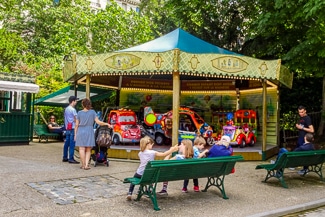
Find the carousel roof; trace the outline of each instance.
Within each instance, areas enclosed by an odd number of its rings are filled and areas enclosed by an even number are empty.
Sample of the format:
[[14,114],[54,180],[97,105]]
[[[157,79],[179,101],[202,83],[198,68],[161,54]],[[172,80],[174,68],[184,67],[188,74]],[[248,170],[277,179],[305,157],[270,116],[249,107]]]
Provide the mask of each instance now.
[[140,51],[145,52],[164,52],[169,51],[174,49],[178,49],[185,52],[198,54],[207,53],[227,54],[230,55],[241,55],[236,53],[219,47],[211,44],[201,39],[196,37],[181,29],[177,27],[177,29],[165,35],[153,40],[137,46],[126,49],[120,51],[122,52]]
[[110,87],[117,87],[121,85],[120,76],[123,76],[123,80],[127,78],[132,79],[171,81],[174,72],[179,72],[181,81],[186,81],[196,80],[200,81],[233,80],[251,80],[260,81],[266,79],[277,85],[282,84],[290,88],[292,85],[293,76],[286,67],[281,65],[281,60],[262,60],[246,56],[215,46],[196,37],[179,28],[169,33],[153,40],[137,46],[113,52],[89,56],[85,56],[76,54],[65,58],[65,65],[63,69],[64,80],[80,83],[85,83],[85,75],[91,74],[91,83],[95,85]]

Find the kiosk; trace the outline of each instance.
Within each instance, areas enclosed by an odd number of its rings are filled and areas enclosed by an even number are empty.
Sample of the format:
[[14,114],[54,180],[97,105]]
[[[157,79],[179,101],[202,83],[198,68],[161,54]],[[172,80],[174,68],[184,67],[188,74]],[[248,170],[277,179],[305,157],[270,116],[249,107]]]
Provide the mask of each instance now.
[[33,120],[33,112],[31,108],[35,93],[38,93],[39,89],[39,86],[35,84],[35,78],[30,76],[20,74],[8,73],[0,73],[0,145],[13,145],[17,144],[24,145],[28,144],[32,140],[33,132],[32,134]]

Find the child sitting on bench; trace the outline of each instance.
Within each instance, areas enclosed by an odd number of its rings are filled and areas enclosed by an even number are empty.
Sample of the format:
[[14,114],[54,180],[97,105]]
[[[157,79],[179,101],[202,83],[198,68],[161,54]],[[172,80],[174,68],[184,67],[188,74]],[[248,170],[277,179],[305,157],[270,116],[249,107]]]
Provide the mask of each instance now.
[[230,137],[225,135],[221,137],[220,141],[219,141],[212,146],[208,152],[207,155],[208,158],[214,157],[229,156],[233,155],[233,150],[231,146],[229,145],[230,143]]
[[[187,139],[183,139],[178,147],[178,155],[177,153],[174,157],[170,158],[170,155],[166,156],[165,159],[166,160],[181,160],[186,159],[193,158],[194,153],[193,152],[193,144],[191,140]],[[157,193],[160,195],[168,195],[167,191],[168,183],[169,182],[163,182],[163,187],[161,191]]]
[[[140,139],[140,151],[138,155],[140,160],[140,164],[135,174],[134,175],[135,178],[141,178],[144,172],[146,166],[148,162],[154,160],[156,156],[163,157],[165,157],[178,150],[178,146],[172,146],[169,150],[162,153],[154,150],[152,150],[152,148],[154,144],[154,140],[149,137],[150,136],[146,136]],[[132,195],[135,186],[132,184],[130,184],[129,190],[127,194],[127,200],[131,200],[132,199]]]

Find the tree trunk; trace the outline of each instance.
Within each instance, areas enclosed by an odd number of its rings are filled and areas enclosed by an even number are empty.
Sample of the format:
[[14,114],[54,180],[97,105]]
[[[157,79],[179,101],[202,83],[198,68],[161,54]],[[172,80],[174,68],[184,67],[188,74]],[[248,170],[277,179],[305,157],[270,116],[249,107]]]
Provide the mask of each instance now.
[[324,116],[325,108],[325,76],[324,74],[323,78],[322,99],[322,105],[321,116],[321,120],[318,128],[317,133],[318,136],[322,136],[324,131],[324,126],[325,120]]

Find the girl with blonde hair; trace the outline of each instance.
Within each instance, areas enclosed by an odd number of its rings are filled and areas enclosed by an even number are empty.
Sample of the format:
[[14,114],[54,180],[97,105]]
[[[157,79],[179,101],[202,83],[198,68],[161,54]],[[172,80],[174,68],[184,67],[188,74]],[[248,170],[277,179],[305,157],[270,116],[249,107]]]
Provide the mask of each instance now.
[[[191,140],[187,139],[183,139],[178,147],[178,155],[177,153],[174,157],[170,158],[170,155],[166,156],[165,159],[166,160],[180,160],[193,158],[194,153],[193,148],[193,144]],[[157,194],[164,195],[168,195],[167,191],[168,183],[169,182],[163,182],[163,186],[162,190]]]
[[[154,144],[154,140],[148,136],[146,136],[140,139],[140,151],[138,155],[140,160],[140,164],[135,174],[134,175],[135,178],[141,178],[144,172],[146,166],[149,161],[153,161],[157,155],[159,157],[164,157],[169,155],[173,152],[177,151],[178,150],[178,146],[172,146],[168,151],[162,152],[157,152],[159,151],[152,150]],[[132,199],[132,195],[135,186],[132,184],[130,184],[129,190],[127,194],[127,200],[131,200]]]

